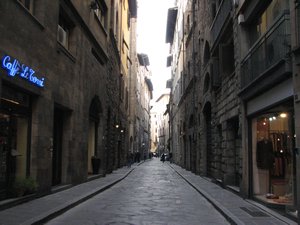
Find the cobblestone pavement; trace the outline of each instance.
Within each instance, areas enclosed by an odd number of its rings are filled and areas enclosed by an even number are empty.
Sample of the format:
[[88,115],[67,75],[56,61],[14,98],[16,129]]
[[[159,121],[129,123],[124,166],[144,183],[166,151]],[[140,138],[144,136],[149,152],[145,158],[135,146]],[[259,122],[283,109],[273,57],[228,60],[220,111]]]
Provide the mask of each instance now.
[[121,225],[125,224],[144,225],[178,225],[214,225],[229,224],[226,220],[212,205],[184,180],[170,167],[168,163],[162,163],[157,159],[153,159],[142,164],[138,167],[127,177],[119,183],[107,190],[66,212],[46,224],[53,225],[71,224],[73,225],[106,224],[104,225],[114,224]]

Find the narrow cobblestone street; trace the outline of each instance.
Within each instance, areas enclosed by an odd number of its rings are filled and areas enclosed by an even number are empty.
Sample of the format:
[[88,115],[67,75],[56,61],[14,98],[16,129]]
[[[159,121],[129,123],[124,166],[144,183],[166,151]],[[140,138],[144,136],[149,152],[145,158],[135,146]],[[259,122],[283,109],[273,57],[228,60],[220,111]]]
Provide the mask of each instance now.
[[61,224],[83,224],[87,225],[92,224],[119,224],[132,224],[136,225],[149,224],[176,224],[195,225],[203,224],[207,225],[228,224],[224,217],[205,199],[191,187],[169,166],[169,162],[163,163],[157,159],[153,159],[142,164],[136,169],[125,179],[116,185],[104,192],[68,211],[62,215],[47,223],[48,225]]

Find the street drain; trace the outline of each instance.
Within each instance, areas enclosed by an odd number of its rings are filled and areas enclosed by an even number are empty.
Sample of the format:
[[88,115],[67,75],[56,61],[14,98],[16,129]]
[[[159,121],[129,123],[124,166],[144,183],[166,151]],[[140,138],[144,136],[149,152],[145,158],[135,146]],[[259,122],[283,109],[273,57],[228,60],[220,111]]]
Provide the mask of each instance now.
[[240,208],[249,214],[253,217],[268,217],[270,216],[264,213],[265,212],[260,211],[253,207],[247,207],[249,208],[245,207],[240,207]]

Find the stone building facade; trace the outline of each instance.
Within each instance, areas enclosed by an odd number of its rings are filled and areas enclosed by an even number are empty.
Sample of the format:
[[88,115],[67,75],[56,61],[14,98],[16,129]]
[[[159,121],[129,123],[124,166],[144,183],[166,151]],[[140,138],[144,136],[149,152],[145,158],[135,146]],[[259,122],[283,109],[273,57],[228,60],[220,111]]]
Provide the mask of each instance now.
[[[86,181],[90,174],[97,174],[104,175],[125,164],[128,147],[128,100],[126,96],[128,89],[124,88],[125,84],[122,80],[122,66],[121,52],[123,40],[121,34],[125,32],[130,33],[130,28],[127,22],[137,15],[137,8],[136,1],[86,1],[77,0],[31,1],[16,0],[12,1],[1,1],[0,6],[0,52],[1,56],[0,81],[0,127],[0,164],[1,168],[0,181],[0,198],[6,198],[10,196],[12,186],[16,179],[31,177],[39,184],[39,192],[46,193],[54,186],[66,184],[74,184]],[[126,11],[126,16],[119,14],[121,9]]]
[[151,110],[151,128],[152,142],[151,149],[152,147],[152,152],[156,152],[160,157],[162,153],[169,153],[170,151],[170,133],[169,118],[168,107],[170,95],[169,93],[165,93],[160,96],[156,99],[152,109]]
[[169,9],[165,42],[170,43],[170,54],[168,61],[172,68],[172,87],[170,100],[171,149],[176,163],[198,174],[205,176],[244,197],[251,198],[270,207],[279,207],[287,215],[297,219],[299,208],[299,156],[298,106],[298,50],[297,32],[298,24],[298,1],[253,1],[243,0],[237,1],[215,0],[176,1],[176,7]]
[[132,70],[135,70],[137,72],[131,73],[130,84],[130,115],[130,152],[134,154],[138,153],[142,158],[145,156],[148,158],[151,143],[150,124],[150,102],[152,98],[153,86],[151,79],[151,70],[147,69],[150,64],[149,57],[145,54],[137,53],[135,50],[132,57],[133,63]]

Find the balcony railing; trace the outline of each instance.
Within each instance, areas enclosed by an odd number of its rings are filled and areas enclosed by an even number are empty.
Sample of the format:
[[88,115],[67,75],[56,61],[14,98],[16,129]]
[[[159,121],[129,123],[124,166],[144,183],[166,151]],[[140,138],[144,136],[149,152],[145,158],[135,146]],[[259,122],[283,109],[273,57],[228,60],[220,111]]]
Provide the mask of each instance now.
[[223,0],[217,12],[217,14],[214,20],[211,28],[212,46],[214,46],[214,44],[220,33],[223,26],[226,21],[227,18],[230,14],[232,7],[232,1],[228,0]]
[[290,45],[291,43],[290,36],[289,15],[285,13],[266,33],[265,35],[261,37],[249,51],[246,57],[242,60],[241,65],[241,87],[242,89],[252,83],[256,79],[261,76],[267,71],[278,63],[287,59],[287,56],[290,50]]

